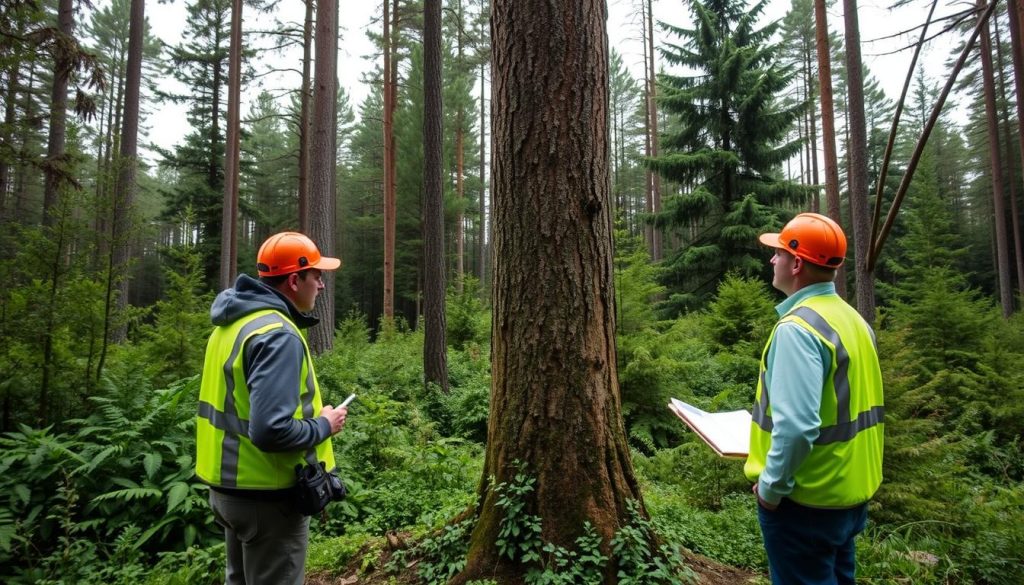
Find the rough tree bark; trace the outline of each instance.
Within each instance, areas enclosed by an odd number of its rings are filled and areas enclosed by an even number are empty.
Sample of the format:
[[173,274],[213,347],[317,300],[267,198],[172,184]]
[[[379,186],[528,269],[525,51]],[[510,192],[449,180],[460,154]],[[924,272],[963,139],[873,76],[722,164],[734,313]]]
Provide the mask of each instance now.
[[[605,540],[626,522],[628,501],[642,502],[630,459],[622,417],[616,366],[611,205],[608,172],[608,54],[604,0],[495,0],[492,15],[492,169],[494,234],[491,401],[485,462],[466,568],[453,582],[464,583],[469,579],[494,578],[500,583],[520,582],[526,567],[500,556],[495,545],[503,515],[494,485],[511,481],[518,463],[536,480],[534,492],[524,497],[525,512],[541,517],[543,541],[571,548],[587,520]],[[615,572],[609,568],[605,583],[616,583]]]
[[[335,256],[336,202],[336,164],[337,46],[338,6],[335,0],[318,0],[317,7],[315,39],[316,49],[313,103],[313,117],[311,142],[310,223],[309,235],[324,255]],[[319,354],[332,348],[335,318],[335,271],[323,272],[324,289],[317,300],[313,313],[320,321],[319,325],[310,329],[308,337],[311,351]]]
[[242,16],[243,5],[242,0],[232,0],[228,87],[228,104],[224,167],[224,189],[221,232],[221,258],[219,283],[221,290],[229,288],[232,284],[236,275],[237,265],[237,242],[239,210],[240,111]]
[[864,109],[863,74],[856,0],[844,0],[844,11],[846,62],[848,75],[849,155],[850,162],[849,183],[851,218],[855,243],[855,255],[856,303],[858,311],[867,322],[873,323],[875,315],[874,275],[869,266],[871,228],[867,196],[868,188],[866,119]]
[[[831,64],[831,54],[827,18],[827,9],[825,0],[815,0],[816,47],[821,108],[822,139],[823,147],[827,215],[837,222],[841,221],[838,164],[835,131],[835,120]],[[845,268],[841,267],[836,282],[837,293],[846,297],[846,285]]]
[[[445,277],[444,210],[442,182],[442,137],[443,129],[442,76],[441,0],[424,0],[424,129],[424,190],[423,213],[424,261],[424,379],[427,384],[436,384],[443,392],[448,392],[448,380],[446,354]],[[460,278],[461,274],[461,247],[460,243]]]

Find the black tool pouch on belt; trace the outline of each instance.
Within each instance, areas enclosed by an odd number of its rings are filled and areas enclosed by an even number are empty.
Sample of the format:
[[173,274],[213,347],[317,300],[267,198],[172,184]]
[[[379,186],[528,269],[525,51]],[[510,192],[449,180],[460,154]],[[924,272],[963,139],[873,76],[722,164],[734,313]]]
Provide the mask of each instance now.
[[343,483],[337,475],[327,472],[322,462],[318,462],[317,465],[296,465],[297,482],[293,492],[293,501],[297,510],[304,515],[311,516],[321,512],[329,502],[344,499],[347,491]]

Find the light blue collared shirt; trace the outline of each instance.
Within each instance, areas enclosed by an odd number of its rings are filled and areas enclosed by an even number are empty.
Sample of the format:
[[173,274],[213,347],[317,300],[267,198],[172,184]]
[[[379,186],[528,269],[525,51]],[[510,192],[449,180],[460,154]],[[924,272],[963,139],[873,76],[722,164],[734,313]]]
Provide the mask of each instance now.
[[[767,454],[765,466],[759,477],[758,493],[762,499],[771,504],[777,504],[794,489],[794,474],[809,453],[819,434],[821,421],[819,414],[825,380],[831,366],[831,352],[819,338],[795,323],[780,323],[777,328],[766,359],[765,383],[769,398],[773,425],[770,448]],[[776,310],[781,318],[796,305],[810,297],[836,294],[834,283],[826,282],[805,286],[776,306]]]

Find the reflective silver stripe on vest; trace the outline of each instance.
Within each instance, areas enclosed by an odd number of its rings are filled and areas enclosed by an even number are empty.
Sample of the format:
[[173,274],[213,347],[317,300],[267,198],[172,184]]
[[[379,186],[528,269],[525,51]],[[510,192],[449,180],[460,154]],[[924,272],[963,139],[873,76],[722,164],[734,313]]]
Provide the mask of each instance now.
[[867,411],[861,412],[855,420],[837,425],[821,428],[819,436],[813,443],[819,445],[850,441],[861,431],[867,429],[884,422],[884,406],[875,406]]
[[[228,417],[238,419],[237,410],[234,397],[235,382],[232,370],[234,363],[242,349],[246,340],[254,331],[273,324],[284,324],[283,318],[277,314],[268,314],[257,318],[244,325],[236,337],[230,354],[223,367],[223,372],[226,382],[226,392],[224,408],[224,414]],[[222,455],[221,464],[221,487],[236,487],[237,483],[239,450],[239,434],[225,433],[222,443],[221,451]]]
[[[813,444],[820,445],[852,440],[858,432],[884,422],[884,406],[876,406],[867,411],[859,413],[856,419],[850,421],[849,355],[838,334],[817,312],[805,306],[801,306],[786,314],[798,316],[807,323],[820,335],[834,346],[836,358],[836,371],[832,376],[837,398],[837,421],[846,421],[830,426],[820,427],[819,436]],[[760,399],[755,403],[752,414],[752,419],[764,432],[771,432],[774,426],[771,416],[767,414],[769,400],[765,375],[767,354],[767,350],[764,355],[760,374],[761,392]],[[873,342],[875,342],[874,332],[869,328]]]
[[248,436],[249,432],[249,421],[217,411],[213,405],[204,401],[199,401],[198,416],[207,420],[213,427],[226,433]]
[[[316,389],[315,384],[315,378],[311,354],[307,351],[305,342],[303,341],[305,354],[307,363],[307,373],[305,387],[305,391],[300,395],[301,411],[304,419],[313,419],[314,406],[313,401]],[[307,463],[314,466],[318,466],[318,460],[316,451],[315,447],[306,450],[304,457]],[[291,331],[302,340],[301,334],[291,323],[285,322],[285,327]]]

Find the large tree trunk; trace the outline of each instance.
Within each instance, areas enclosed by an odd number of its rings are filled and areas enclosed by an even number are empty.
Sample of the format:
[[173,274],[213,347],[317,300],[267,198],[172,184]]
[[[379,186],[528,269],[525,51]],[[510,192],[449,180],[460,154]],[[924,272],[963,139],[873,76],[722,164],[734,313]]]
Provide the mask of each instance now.
[[855,269],[857,310],[868,323],[872,323],[875,316],[874,276],[869,266],[871,227],[867,197],[868,189],[867,164],[867,138],[863,91],[864,87],[856,0],[844,0],[844,11],[847,71],[848,75],[849,145],[850,168],[849,183],[851,214],[855,244]]
[[[835,120],[831,65],[831,50],[829,39],[826,0],[815,0],[816,47],[821,108],[822,138],[823,148],[827,215],[838,223],[841,222],[839,178],[835,130]],[[841,268],[836,281],[837,292],[845,298],[846,294],[845,268]]]
[[231,36],[229,58],[228,93],[228,105],[224,168],[224,193],[222,215],[221,240],[220,289],[227,289],[233,284],[237,268],[237,232],[239,202],[240,116],[240,104],[242,24],[242,0],[232,0],[231,23]]
[[[72,66],[72,53],[75,49],[59,44],[54,53],[54,73],[51,91],[51,109],[45,172],[42,224],[52,228],[56,223],[56,209],[59,203],[60,190],[67,172],[65,156],[67,98],[68,83]],[[73,0],[60,0],[58,8],[58,28],[60,33],[70,40],[74,32]]]
[[[442,79],[441,0],[424,0],[424,129],[424,182],[423,218],[424,256],[424,374],[426,383],[435,384],[444,391],[448,391],[448,381],[446,356],[445,283],[444,211],[442,182],[442,138],[443,128]],[[461,247],[460,243],[460,274],[461,279]]]
[[[503,515],[494,486],[512,481],[518,466],[536,480],[534,491],[524,496],[524,512],[540,517],[543,541],[571,548],[587,520],[605,541],[626,522],[628,501],[643,502],[633,471],[622,418],[616,364],[611,211],[608,178],[608,62],[605,1],[599,0],[495,0],[492,15],[492,54],[494,267],[492,345],[492,386],[486,457],[466,569],[454,582],[491,577],[502,583],[520,582],[526,566],[501,556],[495,545]],[[605,583],[616,582],[614,567],[606,572]]]
[[[336,164],[337,46],[337,4],[335,0],[317,0],[316,31],[315,85],[313,99],[313,129],[311,147],[310,236],[324,255],[335,256],[336,202]],[[311,352],[319,354],[332,348],[335,318],[335,272],[329,271],[322,274],[325,288],[320,295],[313,312],[320,321],[319,326],[312,328],[308,334]]]
[[[999,144],[998,115],[996,103],[991,41],[987,22],[982,29],[980,39],[980,56],[982,64],[984,96],[989,145],[990,167],[993,201],[993,218],[995,230],[996,263],[1001,306],[1004,319],[1012,315],[1013,308],[1006,223],[1005,201],[1002,184],[1002,169]],[[985,8],[985,0],[978,0],[979,12]]]
[[383,0],[383,7],[383,173],[383,214],[384,252],[383,281],[383,316],[386,322],[394,321],[394,287],[396,214],[397,210],[396,201],[395,184],[392,179],[395,162],[393,116],[394,95],[396,88],[392,84],[392,69],[395,68],[393,61],[392,45],[395,41],[392,37],[392,20],[397,19],[397,14],[390,14],[390,0]]

